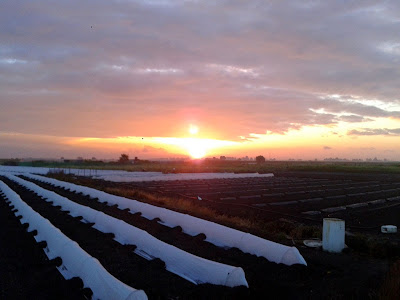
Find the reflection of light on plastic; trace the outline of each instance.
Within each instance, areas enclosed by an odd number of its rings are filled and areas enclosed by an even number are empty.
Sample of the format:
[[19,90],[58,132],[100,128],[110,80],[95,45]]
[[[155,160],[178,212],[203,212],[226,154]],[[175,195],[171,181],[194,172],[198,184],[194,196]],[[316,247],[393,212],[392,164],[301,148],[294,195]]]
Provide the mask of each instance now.
[[198,132],[199,131],[197,126],[193,125],[190,125],[189,129],[189,133],[192,135],[196,135]]

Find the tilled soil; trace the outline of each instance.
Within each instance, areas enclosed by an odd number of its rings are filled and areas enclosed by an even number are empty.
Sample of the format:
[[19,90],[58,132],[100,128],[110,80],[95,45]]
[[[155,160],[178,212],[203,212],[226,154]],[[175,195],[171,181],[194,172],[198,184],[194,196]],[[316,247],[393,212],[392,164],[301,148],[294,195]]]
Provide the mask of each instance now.
[[[97,181],[98,185],[110,187],[111,183],[120,188],[140,189],[173,197],[184,197],[189,201],[197,201],[198,205],[208,206],[218,212],[234,216],[248,217],[269,220],[276,220],[283,217],[309,224],[322,224],[322,219],[328,217],[340,218],[345,220],[347,229],[364,232],[379,233],[381,225],[390,224],[400,226],[400,184],[396,176],[372,174],[315,173],[289,172],[280,172],[275,177],[257,178],[163,181],[120,183],[116,183]],[[203,201],[199,202],[197,196],[201,197]],[[314,211],[316,214],[307,214]]]
[[99,202],[82,195],[41,183],[39,185],[47,189],[52,190],[73,201],[101,211],[147,231],[159,239],[196,255],[224,263],[242,267],[245,272],[250,288],[232,288],[210,285],[195,285],[165,270],[163,262],[159,260],[148,261],[133,253],[133,246],[124,246],[114,241],[112,235],[99,232],[88,224],[80,222],[79,218],[73,218],[17,184],[4,178],[0,178],[20,195],[24,201],[43,216],[48,219],[65,234],[77,242],[87,252],[98,259],[109,272],[122,281],[137,289],[143,289],[150,299],[191,299],[195,298],[226,299],[263,299],[267,297],[285,299],[370,299],[375,297],[388,267],[389,261],[372,259],[349,251],[345,254],[331,254],[297,245],[308,263],[307,267],[295,265],[290,267],[269,262],[263,258],[243,253],[237,249],[222,249],[204,241],[204,234],[194,237],[182,233],[181,228],[169,228],[162,225],[155,220],[148,220],[137,214],[133,214]]
[[66,281],[58,271],[53,261],[49,261],[41,247],[35,241],[33,233],[28,233],[23,225],[19,221],[12,211],[12,208],[6,202],[5,198],[0,196],[0,299],[81,299],[85,299],[84,295],[85,293],[79,286],[79,279],[77,285],[75,280]]

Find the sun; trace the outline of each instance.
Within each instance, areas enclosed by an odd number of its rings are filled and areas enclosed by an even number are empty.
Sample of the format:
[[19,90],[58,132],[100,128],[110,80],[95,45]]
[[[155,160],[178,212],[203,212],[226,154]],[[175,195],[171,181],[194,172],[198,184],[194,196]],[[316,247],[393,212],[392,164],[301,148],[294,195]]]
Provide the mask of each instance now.
[[204,157],[207,153],[207,151],[205,147],[200,145],[201,146],[194,144],[188,144],[186,147],[186,149],[191,158],[195,159],[199,159]]
[[190,125],[189,129],[189,133],[192,135],[196,135],[197,134],[199,130],[197,126],[195,125]]

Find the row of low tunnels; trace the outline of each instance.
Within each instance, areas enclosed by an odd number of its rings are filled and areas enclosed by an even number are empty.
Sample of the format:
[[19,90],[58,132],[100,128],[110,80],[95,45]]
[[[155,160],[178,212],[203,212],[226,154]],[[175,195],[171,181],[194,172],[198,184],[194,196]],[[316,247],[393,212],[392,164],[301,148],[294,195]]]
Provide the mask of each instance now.
[[[289,267],[275,264],[259,258],[254,255],[245,254],[241,251],[236,257],[238,261],[242,260],[250,286],[254,285],[254,289],[246,289],[241,287],[239,292],[227,287],[206,284],[194,285],[190,282],[172,274],[166,270],[164,262],[157,259],[149,260],[138,255],[132,255],[133,248],[116,241],[115,234],[103,233],[93,227],[93,223],[82,222],[82,218],[78,215],[72,216],[66,211],[51,202],[44,201],[43,196],[38,195],[6,177],[2,177],[3,181],[15,191],[18,191],[20,198],[42,215],[50,220],[57,228],[61,228],[64,233],[90,253],[95,253],[95,257],[112,273],[117,275],[124,282],[129,282],[134,286],[146,291],[151,298],[182,295],[191,296],[196,296],[209,294],[225,296],[240,293],[248,295],[262,291],[262,284],[258,278],[265,269],[277,272],[287,272]],[[293,268],[299,272],[304,272],[304,269]],[[200,250],[203,244],[208,242],[200,241]],[[279,289],[279,283],[271,289]],[[71,198],[75,197],[71,191]],[[221,253],[222,261],[224,255]],[[143,295],[138,294],[141,298]]]

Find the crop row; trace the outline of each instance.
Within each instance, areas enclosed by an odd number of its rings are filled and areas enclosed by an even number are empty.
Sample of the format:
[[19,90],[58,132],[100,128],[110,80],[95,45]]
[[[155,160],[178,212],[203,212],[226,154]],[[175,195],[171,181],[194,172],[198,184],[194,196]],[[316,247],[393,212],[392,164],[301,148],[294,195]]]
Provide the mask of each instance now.
[[[20,185],[6,178],[1,178],[7,185],[19,194],[22,199],[38,213],[45,218],[69,238],[74,241],[86,252],[97,259],[106,270],[116,278],[127,285],[132,286],[138,289],[144,290],[149,298],[174,298],[182,296],[189,297],[204,297],[209,289],[218,295],[218,291],[228,295],[231,288],[226,288],[222,286],[218,289],[210,289],[209,285],[196,285],[166,270],[164,262],[159,259],[149,260],[135,253],[136,246],[127,244],[123,245],[116,241],[113,233],[103,233],[93,227],[95,223],[86,223],[84,219],[80,216],[74,217],[69,214],[69,211],[64,211],[58,206],[51,202],[44,201],[43,198],[37,195]],[[101,299],[125,299],[118,297],[118,293],[113,296],[103,297]],[[107,287],[113,286],[108,281],[103,280],[102,284]],[[94,295],[97,287],[90,287]],[[93,272],[93,276],[99,276],[98,272]]]
[[295,247],[290,247],[260,238],[251,234],[247,233],[189,215],[173,211],[134,200],[113,195],[91,188],[60,181],[54,179],[36,175],[29,174],[25,174],[27,177],[65,188],[73,191],[80,192],[93,198],[97,198],[101,202],[106,202],[112,205],[116,205],[122,209],[129,209],[132,214],[139,212],[146,218],[151,220],[156,218],[160,219],[160,223],[167,226],[172,227],[180,226],[185,233],[194,236],[204,233],[208,242],[221,247],[236,247],[244,252],[264,257],[270,261],[287,265],[298,264],[306,264],[302,256]]
[[42,243],[45,248],[45,253],[50,260],[54,260],[58,259],[57,268],[65,279],[71,279],[75,277],[81,278],[84,284],[92,290],[95,299],[110,299],[114,297],[117,299],[148,299],[143,291],[136,290],[128,286],[117,279],[107,272],[97,259],[94,258],[86,252],[75,242],[65,235],[48,220],[35,211],[20,198],[20,196],[7,186],[4,182],[0,181],[0,189],[5,196],[15,208],[16,216],[20,218],[21,223],[28,224],[28,231],[38,231],[34,238],[37,242]]
[[66,281],[59,272],[56,267],[59,263],[58,259],[49,260],[43,249],[43,243],[37,243],[34,237],[37,235],[37,230],[29,231],[29,223],[23,223],[21,214],[4,192],[0,188],[0,238],[2,246],[0,249],[0,299],[66,299],[83,300],[93,292],[89,289],[83,289],[83,283],[81,279],[76,277]]
[[[107,209],[113,210],[118,210],[119,214],[123,214],[132,216],[136,216],[147,220],[149,226],[155,225],[167,228],[172,232],[174,228],[167,227],[160,219],[153,220],[139,216],[137,212],[128,211],[128,209],[121,209],[111,202],[106,204],[96,200],[91,197],[82,195],[78,195],[74,192],[62,189],[65,194],[69,197],[63,197],[50,191],[51,188],[49,184],[41,183],[44,187],[40,187],[32,182],[29,182],[21,178],[6,174],[2,174],[7,176],[8,179],[3,178],[7,183],[10,186],[19,193],[24,195],[24,200],[26,199],[33,204],[35,210],[39,211],[41,215],[44,215],[62,231],[70,232],[66,233],[71,239],[76,241],[89,253],[100,260],[101,264],[108,270],[119,279],[128,284],[137,280],[126,281],[127,275],[122,275],[121,272],[116,272],[115,266],[110,268],[109,264],[103,256],[98,253],[99,249],[95,250],[96,246],[94,244],[89,246],[87,242],[88,239],[96,241],[97,246],[106,247],[107,251],[111,251],[111,247],[115,252],[115,248],[122,247],[117,253],[125,253],[127,256],[127,250],[126,246],[132,246],[135,254],[155,262],[155,265],[149,264],[150,273],[155,271],[151,271],[152,267],[156,266],[157,276],[152,275],[152,277],[159,277],[160,267],[165,266],[167,270],[174,272],[178,267],[179,271],[175,273],[188,280],[197,284],[208,282],[221,285],[234,286],[242,285],[246,286],[247,284],[243,271],[239,268],[232,267],[216,262],[211,262],[212,268],[205,267],[203,263],[207,260],[201,258],[201,263],[195,264],[181,259],[181,255],[178,255],[176,259],[173,259],[168,262],[171,253],[168,253],[168,248],[176,248],[168,244],[164,245],[153,246],[153,250],[158,250],[158,254],[164,255],[160,261],[161,265],[157,267],[157,256],[152,253],[151,247],[144,246],[140,246],[140,238],[138,234],[135,234],[137,240],[128,241],[119,231],[111,231],[110,228],[115,229],[119,229],[120,225],[125,222],[119,219],[113,224],[109,221],[102,225],[100,220],[111,218],[108,215],[101,212],[89,212],[88,206],[79,207],[77,203],[72,203],[69,198],[73,198],[74,202],[79,202],[78,198],[85,198],[87,203],[92,203],[96,202],[100,205],[106,206]],[[143,284],[134,284],[133,286],[143,289],[152,296],[159,295],[155,297],[164,296],[171,292],[169,288],[167,292],[165,286],[160,288],[155,286],[161,285],[151,280],[152,284],[148,284],[147,287]],[[193,289],[193,286],[186,288],[186,292],[182,291],[182,282],[178,280],[180,283],[172,285],[179,286],[180,293],[174,291],[171,293],[182,294],[190,294],[197,293],[204,294],[204,287],[199,290]],[[96,238],[82,238],[81,234],[77,234],[77,230],[68,229],[68,225],[64,223],[73,224],[79,227],[82,232],[89,230],[87,234],[96,236]],[[204,249],[204,244],[211,244],[201,241],[204,239],[197,237],[205,236],[202,232],[199,235],[191,238],[199,241]],[[226,272],[221,272],[221,265],[224,268],[231,268]],[[231,251],[212,245],[212,247],[216,247],[222,251]],[[119,260],[124,263],[127,258]],[[100,233],[104,236],[102,238],[98,237]],[[184,251],[177,249],[178,252],[183,253]],[[119,241],[119,246],[116,245],[116,241]],[[225,289],[223,296],[227,294]],[[31,181],[38,180],[30,178]],[[33,192],[39,194],[34,196]],[[209,260],[205,265],[210,264]],[[53,185],[52,189],[57,189]],[[132,268],[132,270],[137,270],[137,268]],[[183,273],[187,271],[189,269],[189,273]],[[216,278],[226,278],[221,280]],[[42,207],[45,203],[45,209]],[[156,228],[154,232],[159,231]],[[114,234],[109,236],[110,232]],[[156,243],[162,243],[160,240]],[[243,256],[243,253],[237,257]],[[117,258],[114,258],[116,264]],[[68,250],[63,251],[68,253]],[[129,259],[132,259],[130,254]],[[258,272],[257,276],[261,275]],[[105,239],[108,241],[101,241]],[[186,271],[181,271],[185,269],[186,267]],[[229,277],[232,273],[234,275]],[[93,254],[97,251],[96,255]],[[41,184],[37,181],[36,183]],[[129,274],[131,275],[132,271]]]
[[167,270],[196,284],[203,283],[208,283],[220,285],[234,286],[247,285],[243,270],[239,268],[226,265],[200,258],[161,241],[155,238],[148,233],[125,222],[93,209],[76,203],[51,191],[42,188],[32,183],[12,175],[8,175],[7,177],[43,197],[48,201],[51,201],[65,211],[68,211],[72,217],[82,216],[85,222],[90,223],[94,223],[93,227],[103,233],[111,233],[115,236],[115,240],[123,245],[129,244],[137,246],[135,253],[142,256],[147,259],[151,260],[155,258],[161,259],[165,264]]

